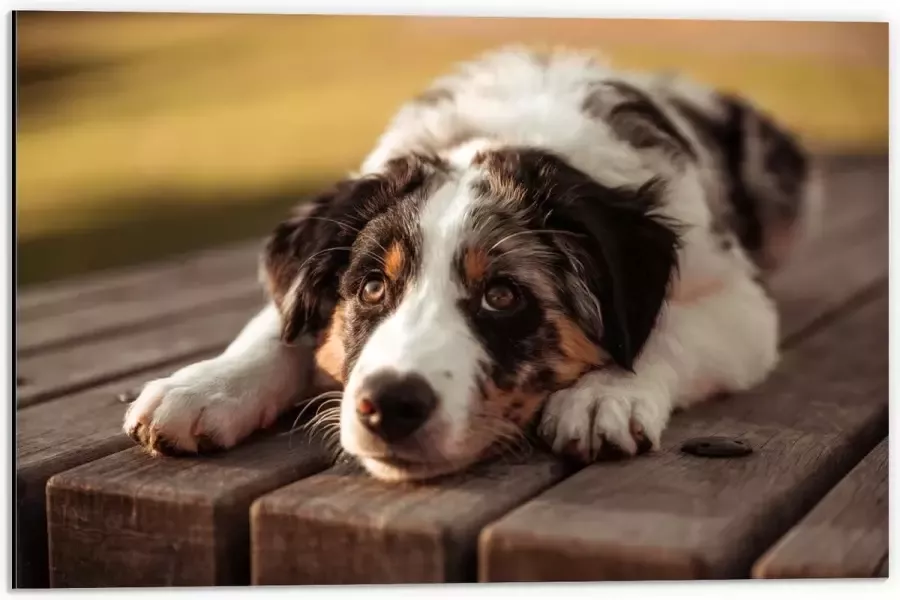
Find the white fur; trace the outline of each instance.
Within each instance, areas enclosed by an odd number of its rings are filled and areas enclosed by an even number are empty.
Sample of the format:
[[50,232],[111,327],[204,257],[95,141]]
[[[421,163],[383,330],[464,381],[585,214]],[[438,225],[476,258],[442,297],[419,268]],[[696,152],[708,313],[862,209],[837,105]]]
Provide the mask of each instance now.
[[306,387],[311,367],[309,348],[285,346],[279,339],[281,329],[280,316],[274,305],[269,304],[248,323],[238,336],[220,356],[186,366],[168,377],[149,382],[126,413],[123,428],[128,433],[140,426],[146,427],[178,449],[196,452],[199,438],[203,435],[222,448],[232,447],[255,430],[269,426],[297,397]]

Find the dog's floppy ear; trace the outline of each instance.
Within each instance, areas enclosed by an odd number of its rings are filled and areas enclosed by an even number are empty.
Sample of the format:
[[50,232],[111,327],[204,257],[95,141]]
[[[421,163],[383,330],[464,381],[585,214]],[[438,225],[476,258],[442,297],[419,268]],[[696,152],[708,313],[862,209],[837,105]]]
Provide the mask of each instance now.
[[549,215],[545,222],[547,228],[581,235],[557,235],[557,242],[570,259],[571,270],[569,275],[576,314],[584,331],[598,342],[620,367],[631,370],[653,329],[663,305],[671,277],[678,266],[677,252],[679,239],[676,226],[653,214],[660,187],[655,180],[635,190],[607,189],[583,173],[563,164],[554,170],[558,179],[547,200]]
[[266,241],[261,260],[261,277],[269,295],[281,312],[283,326],[282,335],[283,341],[292,341],[301,335],[316,333],[326,326],[337,301],[337,285],[340,273],[349,261],[349,249],[357,235],[350,215],[364,199],[355,192],[356,181],[344,180],[298,207],[290,218],[277,225]]
[[349,264],[353,245],[358,235],[368,222],[383,212],[396,199],[409,193],[424,182],[425,171],[419,158],[412,156],[389,160],[383,172],[341,181],[325,192],[298,207],[292,217],[278,225],[266,241],[261,262],[261,275],[269,295],[281,312],[283,325],[282,340],[289,342],[302,335],[315,335],[327,327],[339,298],[338,292],[340,277]]

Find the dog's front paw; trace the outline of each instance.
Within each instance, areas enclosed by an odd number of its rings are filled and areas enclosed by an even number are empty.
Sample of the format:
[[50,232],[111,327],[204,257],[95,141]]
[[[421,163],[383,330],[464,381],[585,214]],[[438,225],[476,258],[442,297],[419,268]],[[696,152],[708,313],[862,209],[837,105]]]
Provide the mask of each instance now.
[[590,462],[602,457],[631,456],[652,449],[658,449],[662,432],[666,425],[671,411],[671,400],[660,391],[642,387],[629,380],[595,371],[586,375],[572,387],[555,393],[549,399],[543,411],[539,432],[555,453],[576,458],[584,462]]
[[248,388],[235,379],[235,369],[224,360],[220,358],[197,363],[184,368],[169,377],[147,383],[126,412],[123,428],[128,435],[155,455],[169,455],[188,454],[232,447],[256,429],[268,426],[277,416],[274,412],[262,410],[262,404]]

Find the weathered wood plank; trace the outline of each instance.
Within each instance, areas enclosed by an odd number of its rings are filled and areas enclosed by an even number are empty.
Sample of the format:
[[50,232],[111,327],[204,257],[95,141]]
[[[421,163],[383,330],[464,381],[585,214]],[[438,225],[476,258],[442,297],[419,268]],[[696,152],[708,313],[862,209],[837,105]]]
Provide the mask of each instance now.
[[73,280],[64,280],[31,287],[16,295],[16,322],[21,324],[66,312],[71,312],[105,302],[117,301],[123,298],[161,297],[165,290],[185,286],[200,287],[254,272],[261,243],[258,239],[183,256],[143,266],[137,269],[133,267],[112,270]]
[[565,476],[567,468],[546,456],[534,456],[530,462],[499,461],[457,476],[432,483],[401,485],[378,482],[355,468],[337,467],[262,497],[253,506],[251,519],[252,539],[252,583],[258,585],[412,583],[472,581],[475,574],[475,541],[481,526]]
[[164,376],[183,365],[176,364],[60,398],[53,401],[24,408],[16,412],[16,494],[18,517],[16,585],[22,588],[47,587],[49,583],[48,566],[46,506],[46,482],[53,475],[130,447],[134,444],[122,431],[122,420],[125,407],[116,397],[120,392],[137,387],[154,378]]
[[[776,374],[756,391],[705,405],[676,416],[665,434],[662,452],[628,461],[597,464],[589,466],[486,528],[480,539],[479,578],[488,581],[721,578],[747,576],[754,560],[854,465],[886,433],[888,396],[887,295],[885,286],[877,297],[804,340],[787,354]],[[705,434],[742,438],[757,450],[749,456],[730,460],[712,460],[681,454],[678,449],[684,440]]]
[[129,449],[52,477],[47,486],[50,577],[51,587],[211,586],[248,584],[249,580],[249,507],[257,496],[328,466],[328,455],[320,448],[297,436],[290,445],[288,435],[271,435],[246,444],[230,452],[197,458],[151,458],[139,448]]
[[882,577],[879,570],[886,561],[889,544],[888,515],[888,440],[885,439],[824,497],[818,505],[772,547],[753,567],[753,576],[757,578],[859,578]]
[[[422,533],[426,519],[420,518],[418,529],[401,517],[416,507],[410,493],[387,495],[380,484],[326,473],[275,492],[259,501],[254,509],[253,528],[254,583],[302,583],[452,581],[465,570],[447,568],[443,556],[453,544],[459,553],[472,553],[472,539],[453,535],[454,526],[474,528],[476,523],[485,523],[485,511],[471,510],[457,512],[458,504],[442,496],[428,499],[427,509],[435,520],[450,514],[449,524],[427,535]],[[789,270],[774,286],[776,295],[787,297],[789,310],[783,327],[785,335],[796,336],[826,315],[832,313],[860,291],[885,279],[887,270],[886,231],[878,235],[886,214],[886,195],[872,194],[855,203],[834,207],[827,212],[822,239],[808,246]],[[514,486],[539,480],[543,486],[549,463],[564,470],[562,463],[544,458],[531,465],[523,464],[504,476],[504,485]],[[330,510],[343,497],[377,498],[377,501],[341,501],[341,511]],[[854,265],[855,260],[865,265],[830,273],[828,264]],[[410,569],[407,548],[417,549],[417,569]],[[473,475],[466,484],[496,486],[494,481],[483,482]],[[541,486],[526,486],[518,501],[532,494]],[[328,564],[313,559],[315,552],[327,552]],[[444,546],[434,543],[428,536],[447,539]],[[310,540],[302,553],[298,551],[300,540]],[[815,280],[803,273],[828,274]],[[840,181],[831,190],[844,192]],[[382,531],[373,530],[372,523],[378,523]],[[377,520],[380,514],[392,517]]]
[[66,348],[71,349],[77,345],[122,333],[154,328],[176,320],[186,320],[215,308],[233,305],[245,305],[250,301],[259,301],[262,296],[261,286],[251,272],[234,274],[235,280],[224,280],[205,283],[199,286],[186,286],[173,288],[169,283],[161,285],[149,295],[100,300],[95,305],[75,310],[69,310],[18,325],[16,339],[18,357],[23,358],[54,349]]
[[183,321],[167,323],[158,327],[129,334],[125,332],[117,336],[90,341],[73,348],[60,348],[17,360],[17,376],[24,381],[17,388],[17,401],[20,408],[144,370],[212,352],[223,348],[232,340],[251,317],[263,304],[261,296],[228,306],[211,308],[207,314],[197,315]]

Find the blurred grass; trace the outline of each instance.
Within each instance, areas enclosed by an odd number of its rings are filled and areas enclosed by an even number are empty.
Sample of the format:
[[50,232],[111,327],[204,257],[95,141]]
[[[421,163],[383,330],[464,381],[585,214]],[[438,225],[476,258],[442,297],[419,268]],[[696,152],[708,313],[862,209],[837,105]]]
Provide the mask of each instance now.
[[129,264],[268,231],[290,204],[358,165],[398,105],[455,62],[501,44],[563,45],[600,51],[625,68],[680,70],[704,82],[748,95],[794,128],[812,145],[830,152],[878,152],[887,149],[888,99],[887,24],[853,23],[569,20],[88,13],[17,13],[18,98],[16,183],[19,284],[25,284],[102,268]]

